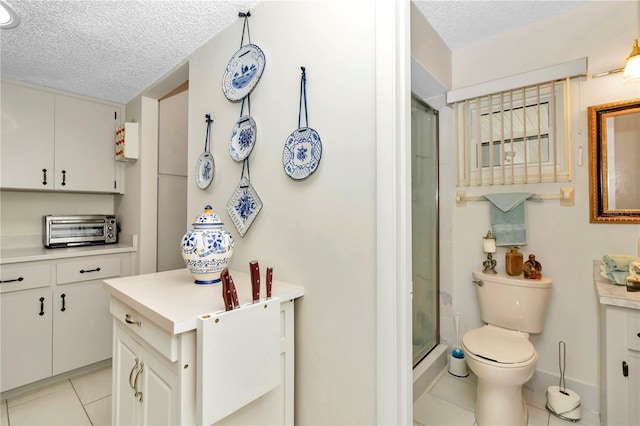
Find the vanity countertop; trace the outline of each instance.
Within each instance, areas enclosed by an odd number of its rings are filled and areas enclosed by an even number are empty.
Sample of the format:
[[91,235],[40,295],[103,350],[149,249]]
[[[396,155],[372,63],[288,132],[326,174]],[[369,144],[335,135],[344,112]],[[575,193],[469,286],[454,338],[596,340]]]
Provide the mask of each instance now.
[[593,260],[593,278],[600,304],[610,305],[640,310],[640,292],[629,292],[626,290],[626,286],[614,284],[609,280],[600,275],[600,270],[601,260]]

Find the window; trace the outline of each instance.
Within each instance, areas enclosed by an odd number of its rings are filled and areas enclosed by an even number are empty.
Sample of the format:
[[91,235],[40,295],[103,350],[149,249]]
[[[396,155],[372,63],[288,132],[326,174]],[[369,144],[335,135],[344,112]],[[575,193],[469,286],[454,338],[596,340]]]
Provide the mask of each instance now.
[[479,97],[458,102],[453,105],[457,154],[457,186],[466,186],[571,181],[570,155],[568,78]]

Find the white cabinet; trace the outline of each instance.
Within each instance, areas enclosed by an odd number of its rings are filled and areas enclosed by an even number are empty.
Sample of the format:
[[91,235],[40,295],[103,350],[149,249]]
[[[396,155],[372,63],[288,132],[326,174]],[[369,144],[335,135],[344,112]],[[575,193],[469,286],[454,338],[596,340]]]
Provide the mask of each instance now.
[[52,327],[51,292],[49,286],[40,288],[27,290],[0,295],[1,323],[0,347],[2,352],[1,357],[1,391],[13,388],[51,376]]
[[[111,311],[114,317],[112,420],[113,425],[186,424],[198,424],[197,402],[199,397],[198,376],[204,373],[198,370],[197,330],[193,328],[173,334],[167,331],[152,320],[115,297],[111,297]],[[293,401],[294,371],[294,303],[293,298],[281,302],[279,306],[279,351],[280,381],[276,388],[222,419],[219,423],[227,425],[268,424],[292,425],[294,412]],[[155,300],[161,299],[162,284],[160,280],[157,287],[139,293],[142,289],[134,284],[129,287],[132,293],[138,293]],[[202,296],[201,288],[191,288]],[[218,383],[221,389],[230,389],[222,383]],[[183,286],[193,285],[191,279]],[[108,285],[119,280],[108,280]],[[130,277],[137,280],[142,276]],[[181,298],[185,304],[188,298]],[[205,403],[215,404],[216,400]],[[216,349],[223,351],[224,347]]]
[[112,329],[109,308],[109,296],[102,286],[102,278],[129,275],[131,270],[131,253],[98,256],[85,256],[64,260],[29,262],[2,265],[0,276],[0,293],[1,323],[0,346],[1,353],[0,380],[1,392],[107,359],[111,356]]
[[640,310],[602,304],[600,304],[600,339],[601,425],[640,425]]
[[1,103],[0,184],[2,188],[41,189],[54,189],[54,94],[52,93],[18,85],[2,82],[0,94]]
[[180,419],[178,407],[179,403],[178,375],[164,364],[159,357],[155,355],[153,350],[135,339],[118,322],[114,320],[114,330],[113,385],[115,394],[119,397],[113,402],[113,425],[129,425],[138,424],[142,425],[175,424],[180,424]]
[[68,190],[81,191],[116,192],[115,168],[117,164],[115,160],[115,131],[119,124],[120,116],[119,108],[109,105],[67,96],[56,95],[55,108],[55,165],[57,172],[55,176],[55,188]]
[[121,120],[121,110],[120,106],[57,93],[2,81],[2,119],[1,164],[2,168],[0,184],[2,188],[115,193],[121,192],[119,180],[119,166],[115,159],[115,131]]

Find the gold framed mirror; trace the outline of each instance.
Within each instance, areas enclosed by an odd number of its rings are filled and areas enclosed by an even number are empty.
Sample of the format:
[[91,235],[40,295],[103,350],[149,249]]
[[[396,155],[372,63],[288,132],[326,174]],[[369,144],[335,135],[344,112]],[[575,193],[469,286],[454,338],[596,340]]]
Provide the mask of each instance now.
[[590,223],[640,223],[640,99],[636,99],[588,107],[589,134]]

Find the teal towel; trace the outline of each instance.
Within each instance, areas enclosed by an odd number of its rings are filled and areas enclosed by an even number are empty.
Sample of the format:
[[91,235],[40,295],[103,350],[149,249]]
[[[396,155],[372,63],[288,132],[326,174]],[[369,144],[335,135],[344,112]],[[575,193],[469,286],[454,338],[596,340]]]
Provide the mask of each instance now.
[[[483,196],[490,202],[490,218],[492,231],[496,239],[496,246],[521,246],[527,244],[525,199],[526,200],[536,196],[530,193],[503,193],[499,194],[488,194]],[[532,201],[540,201],[533,198]]]
[[610,271],[624,271],[628,273],[629,269],[629,264],[634,261],[640,261],[640,257],[634,255],[614,254],[608,254],[603,256],[602,261],[606,267]]

